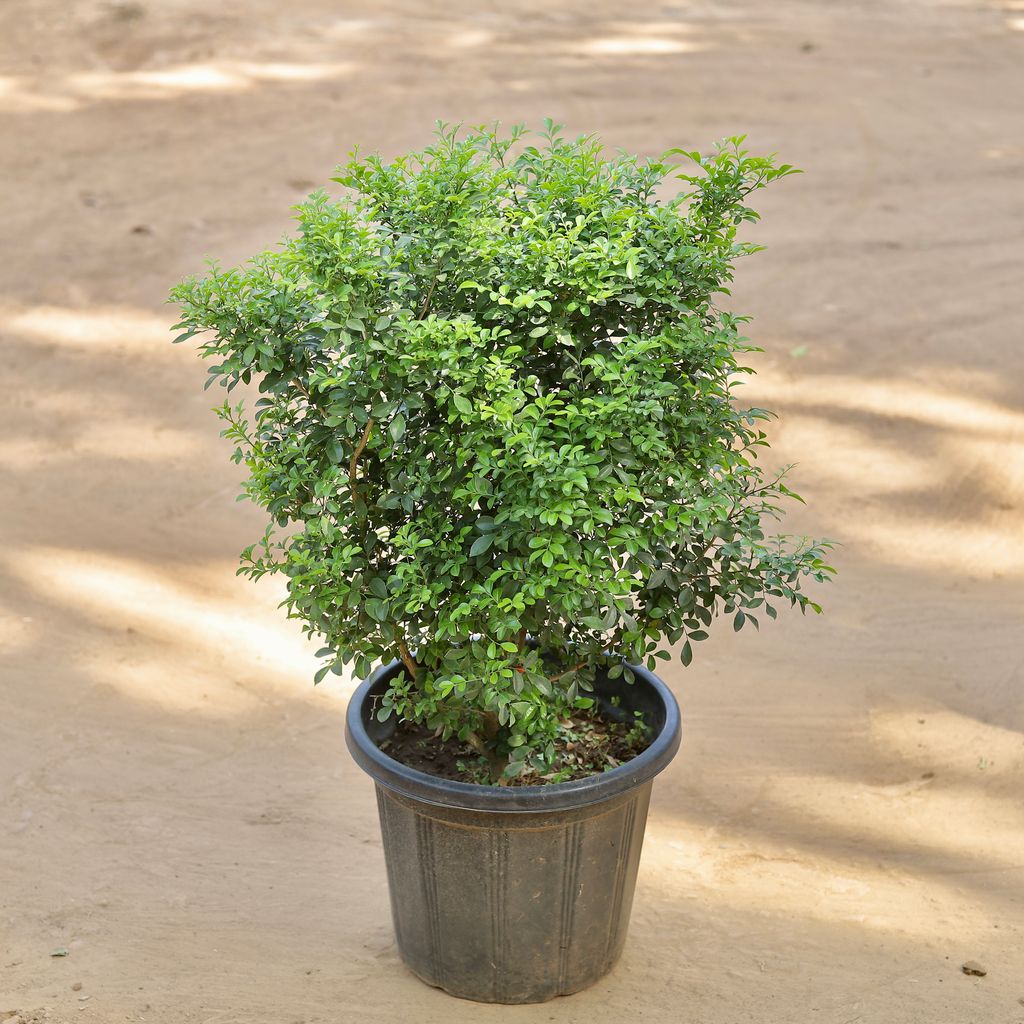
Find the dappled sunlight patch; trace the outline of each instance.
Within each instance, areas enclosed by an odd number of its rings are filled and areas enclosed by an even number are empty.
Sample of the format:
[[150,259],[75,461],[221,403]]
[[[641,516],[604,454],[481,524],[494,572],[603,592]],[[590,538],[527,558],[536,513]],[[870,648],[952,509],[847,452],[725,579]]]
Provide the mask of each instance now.
[[1001,160],[1009,158],[1017,158],[1024,154],[1024,146],[1017,146],[1010,145],[1006,146],[1002,146],[986,148],[982,152],[983,157],[990,160]]
[[871,714],[871,734],[874,739],[922,771],[932,771],[941,783],[951,772],[960,781],[971,781],[982,787],[990,780],[1006,777],[1024,778],[1024,733],[962,714],[942,705],[929,704],[873,710]]
[[574,51],[582,55],[600,57],[643,56],[672,55],[693,53],[705,49],[704,45],[691,40],[681,39],[671,39],[655,36],[620,36],[599,38],[583,42],[574,47]]
[[[736,394],[741,403],[762,404],[785,411],[785,455],[800,463],[799,479],[817,478],[830,487],[832,523],[828,532],[848,544],[856,544],[889,564],[990,575],[1024,573],[1024,522],[1018,509],[1024,504],[1024,414],[981,396],[976,380],[959,392],[948,386],[902,380],[880,381],[825,375],[787,379],[768,370]],[[908,438],[905,426],[892,426],[901,420],[916,426],[919,433]]]
[[915,517],[893,514],[883,516],[875,512],[867,519],[852,512],[848,515],[837,519],[837,529],[841,529],[847,539],[855,539],[883,561],[892,565],[911,565],[925,569],[962,571],[971,574],[1016,576],[1024,574],[1024,545],[1010,535],[1008,530],[993,526],[969,524],[953,517],[946,523],[930,523]]
[[[93,457],[139,461],[160,461],[194,454],[201,448],[195,437],[181,430],[158,427],[137,417],[119,416],[107,413],[102,423],[89,422],[76,426],[73,437],[63,436],[58,430],[30,436],[0,438],[0,463],[15,471],[30,472],[43,464]],[[60,412],[66,414],[69,410],[60,395],[54,404]]]
[[153,425],[137,417],[123,416],[119,417],[109,416],[102,424],[91,423],[84,425],[76,435],[73,443],[74,453],[78,455],[92,455],[115,459],[123,458],[141,461],[152,461],[184,456],[193,454],[200,450],[196,437],[182,430]]
[[37,92],[32,88],[27,79],[14,76],[0,76],[0,112],[13,113],[34,113],[39,112],[64,113],[76,110],[80,104],[75,98],[65,95],[53,95]]
[[593,56],[623,56],[677,54],[694,52],[701,48],[691,41],[666,39],[654,37],[635,37],[631,38],[606,38],[593,40],[582,44],[577,48],[578,52]]
[[229,715],[250,712],[268,704],[255,688],[232,680],[215,660],[205,655],[197,657],[190,653],[172,653],[165,645],[149,642],[143,654],[112,657],[110,651],[98,650],[83,653],[78,659],[77,668],[85,673],[99,686],[111,688],[119,694],[172,711],[193,711],[214,715]]
[[599,57],[636,57],[687,54],[707,49],[707,44],[693,38],[692,26],[678,22],[648,22],[623,22],[611,24],[610,33],[581,41],[572,48],[575,53],[586,56]]
[[742,402],[756,392],[757,400],[777,401],[788,406],[810,405],[848,410],[890,418],[905,419],[962,433],[966,431],[992,436],[1013,432],[1024,434],[1024,413],[1009,409],[985,398],[936,386],[927,386],[911,380],[866,380],[850,376],[809,374],[794,380],[762,369],[754,382],[737,394]]
[[[784,810],[824,837],[833,835],[846,844],[855,841],[865,854],[892,857],[894,850],[913,854],[914,862],[940,874],[1019,868],[1024,858],[1022,809],[1018,800],[1009,800],[993,792],[966,792],[956,783],[911,770],[902,779],[876,784],[824,774],[792,773],[774,778],[767,802]],[[764,816],[771,819],[772,809],[767,808]]]
[[922,455],[875,444],[867,446],[862,430],[822,417],[797,413],[790,416],[784,428],[785,444],[798,451],[814,449],[842,453],[842,458],[823,459],[814,466],[814,476],[823,482],[846,489],[855,489],[861,493],[896,493],[930,486],[934,481],[935,470],[931,460]]
[[450,34],[447,39],[448,45],[456,49],[471,49],[490,44],[494,41],[494,33],[490,31],[481,29],[462,29]]
[[12,332],[29,341],[114,353],[139,352],[170,359],[176,355],[170,344],[173,319],[134,309],[115,306],[95,306],[85,309],[44,305],[26,308],[0,309],[5,331]]
[[[161,571],[130,559],[64,548],[34,547],[4,555],[9,570],[39,596],[99,625],[114,630],[132,629],[158,643],[161,655],[140,665],[115,663],[101,650],[89,667],[94,679],[130,689],[133,696],[145,697],[167,706],[195,708],[227,701],[232,708],[240,698],[229,681],[233,678],[254,678],[258,690],[269,688],[293,694],[310,683],[315,670],[314,645],[304,639],[296,625],[283,617],[274,600],[261,602],[220,597],[201,586],[175,578],[173,566]],[[192,659],[200,652],[208,670],[205,674],[179,671],[179,658]]]
[[318,33],[331,38],[346,39],[363,36],[369,31],[383,26],[385,22],[362,18],[339,18],[332,20],[329,24],[318,29]]
[[[1024,766],[1024,733],[988,723],[930,700],[897,701],[883,697],[887,704],[871,709],[858,734],[870,753],[861,769],[770,771],[762,784],[737,803],[734,799],[737,774],[729,771],[727,790],[700,784],[702,809],[692,821],[685,812],[655,815],[649,825],[640,879],[661,897],[785,918],[854,924],[875,933],[904,933],[930,941],[961,938],[976,929],[983,934],[991,930],[990,906],[1019,887],[1024,871],[1024,808],[1017,795]],[[822,735],[822,749],[832,744]],[[754,778],[762,777],[755,763]]]
[[99,100],[150,100],[171,99],[192,93],[246,91],[265,83],[305,83],[339,79],[351,73],[354,65],[345,62],[315,63],[265,62],[224,60],[214,62],[177,65],[165,68],[122,71],[104,70],[76,72],[61,76],[7,76],[0,81],[0,111],[18,112],[38,110],[68,111],[77,109],[86,103]]
[[[951,885],[905,874],[877,857],[868,864],[863,857],[832,854],[814,846],[814,841],[788,843],[757,830],[755,839],[742,834],[742,829],[689,827],[680,819],[654,817],[648,822],[639,887],[648,887],[662,899],[699,901],[701,905],[726,907],[743,912],[756,908],[758,915],[852,924],[880,932],[898,931],[929,940],[967,928],[984,928],[988,923],[977,903]],[[819,830],[827,838],[827,825]]]

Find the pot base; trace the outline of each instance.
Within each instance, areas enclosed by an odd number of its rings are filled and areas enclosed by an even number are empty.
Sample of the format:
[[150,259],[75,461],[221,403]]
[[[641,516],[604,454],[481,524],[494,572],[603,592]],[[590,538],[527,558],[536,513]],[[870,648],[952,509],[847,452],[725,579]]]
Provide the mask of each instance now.
[[495,1003],[535,1003],[581,990],[605,975],[617,962],[624,943],[643,838],[651,782],[630,794],[583,808],[581,814],[491,814],[486,824],[479,813],[419,804],[378,786],[377,792],[391,896],[392,913],[399,950],[410,969],[425,982],[462,998]]

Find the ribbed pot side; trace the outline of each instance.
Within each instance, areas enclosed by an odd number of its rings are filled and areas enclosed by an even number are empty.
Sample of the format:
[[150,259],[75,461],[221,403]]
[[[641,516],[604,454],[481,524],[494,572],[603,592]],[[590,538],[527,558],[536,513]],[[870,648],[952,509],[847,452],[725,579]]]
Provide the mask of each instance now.
[[490,787],[447,781],[411,769],[382,754],[376,746],[396,728],[393,722],[378,723],[373,713],[376,699],[399,668],[393,664],[377,670],[358,689],[349,708],[346,736],[353,757],[375,780],[394,925],[399,951],[410,969],[424,981],[460,997],[486,1002],[535,1003],[581,990],[605,975],[619,959],[626,937],[653,778],[670,761],[679,745],[679,712],[671,693],[653,674],[634,667],[636,682],[600,679],[595,692],[608,713],[632,717],[633,710],[643,710],[656,735],[648,749],[627,764],[589,779],[547,786]]

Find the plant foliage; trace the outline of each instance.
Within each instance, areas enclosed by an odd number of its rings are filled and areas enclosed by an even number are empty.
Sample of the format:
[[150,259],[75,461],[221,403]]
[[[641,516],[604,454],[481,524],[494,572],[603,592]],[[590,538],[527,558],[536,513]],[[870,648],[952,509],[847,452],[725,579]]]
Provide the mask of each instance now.
[[[595,670],[623,671],[611,652],[654,667],[673,644],[686,665],[716,616],[729,615],[736,630],[786,603],[821,611],[799,588],[806,576],[822,582],[834,571],[822,560],[828,543],[766,537],[762,528],[792,491],[756,464],[768,411],[736,406],[731,389],[751,371],[738,361],[752,348],[740,332],[746,318],[719,309],[737,259],[759,248],[736,238],[739,226],[757,218],[746,197],[794,169],[747,153],[741,137],[722,142],[711,156],[673,150],[660,160],[604,156],[595,137],[567,139],[548,121],[537,146],[522,128],[459,130],[441,125],[430,148],[391,161],[354,155],[335,180],[347,189],[340,200],[317,191],[297,208],[298,235],[243,267],[185,281],[174,290],[186,339],[199,334],[211,381],[227,387],[258,380],[261,395],[251,415],[227,401],[218,411],[249,475],[244,493],[270,513],[264,539],[243,552],[241,573],[286,575],[288,611],[324,641],[322,674],[350,665],[362,676],[378,661],[398,656],[405,666],[379,709],[467,740],[490,760],[495,776],[540,775],[553,759],[561,723],[586,697]],[[679,170],[676,158],[690,166],[681,195],[661,200],[655,190]]]

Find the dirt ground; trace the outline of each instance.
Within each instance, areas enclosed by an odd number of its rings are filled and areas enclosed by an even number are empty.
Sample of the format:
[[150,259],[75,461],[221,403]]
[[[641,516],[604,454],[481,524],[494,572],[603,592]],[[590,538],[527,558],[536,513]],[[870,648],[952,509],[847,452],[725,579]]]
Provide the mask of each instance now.
[[[1021,263],[1024,249],[1024,1],[811,2],[391,0],[200,3],[195,0],[11,0],[0,9],[0,93],[3,231],[0,235],[0,1021],[306,1024],[333,1022],[1004,1024],[1024,1021],[1024,435]],[[772,437],[809,503],[789,524],[843,540],[825,616],[712,638],[689,670],[668,669],[686,721],[682,753],[657,784],[628,945],[617,971],[590,991],[534,1008],[475,1006],[426,988],[403,969],[393,944],[373,791],[342,747],[347,680],[312,687],[313,651],[276,608],[280,590],[235,579],[235,553],[258,534],[259,512],[234,502],[237,481],[193,352],[168,344],[167,288],[209,255],[234,262],[288,231],[290,204],[323,181],[353,143],[390,154],[425,142],[434,119],[538,121],[547,114],[627,149],[651,154],[740,132],[808,172],[771,190],[756,234],[770,249],[743,265],[734,303],[754,316],[761,374],[749,397],[782,413]],[[988,976],[961,973],[972,958]]]

